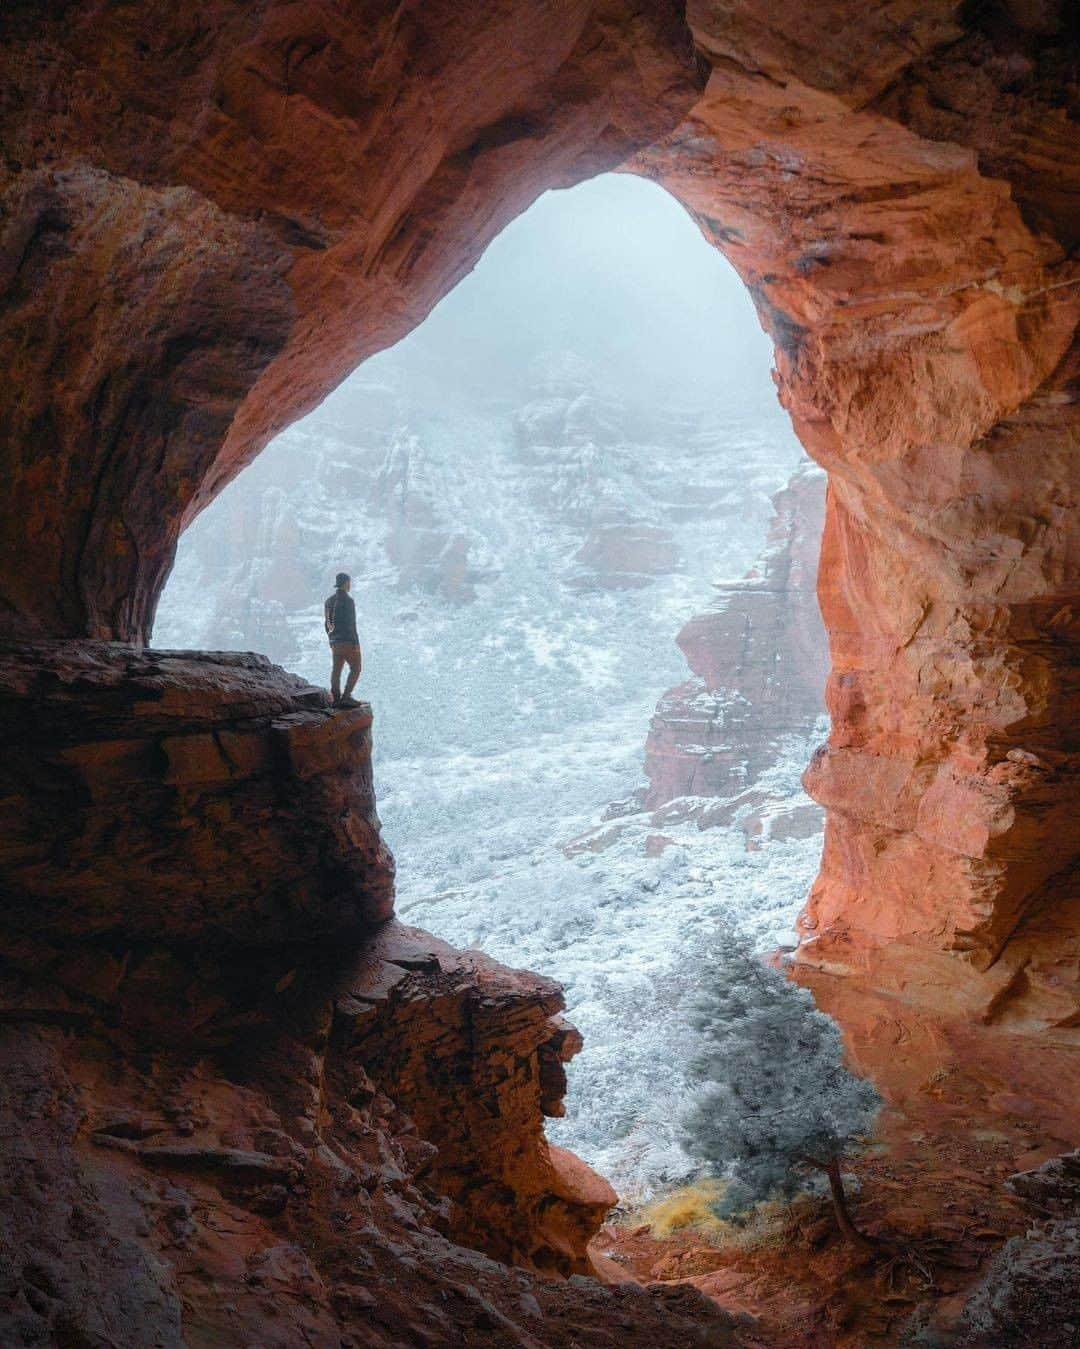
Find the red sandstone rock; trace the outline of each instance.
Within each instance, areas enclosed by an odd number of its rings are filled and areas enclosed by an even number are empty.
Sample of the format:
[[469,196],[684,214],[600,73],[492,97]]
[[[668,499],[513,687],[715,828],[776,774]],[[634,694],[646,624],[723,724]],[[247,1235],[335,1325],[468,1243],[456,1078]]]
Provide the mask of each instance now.
[[590,1271],[584,1250],[617,1198],[610,1186],[566,1150],[550,1148],[542,1134],[543,1113],[560,1113],[566,1081],[558,1065],[581,1047],[580,1035],[557,1016],[563,1005],[560,987],[539,976],[509,970],[475,952],[462,954],[425,933],[393,923],[381,930],[337,1004],[333,1036],[348,1065],[358,1065],[410,1115],[421,1137],[437,1147],[426,1173],[428,1183],[454,1202],[448,1231],[463,1244],[478,1247],[510,1263],[567,1275]]
[[211,943],[224,940],[263,944],[369,930],[392,912],[393,861],[379,836],[370,774],[371,709],[333,713],[326,694],[256,655],[159,652],[88,642],[8,646],[0,654],[0,729],[6,749],[0,767],[3,826],[0,832],[0,923],[18,932],[51,941],[98,939]]
[[[5,741],[0,1042],[12,1083],[0,1124],[40,1148],[42,1189],[13,1177],[4,1248],[23,1253],[0,1324],[21,1335],[88,1336],[115,1320],[131,1345],[209,1335],[265,1343],[269,1301],[295,1295],[306,1309],[282,1326],[280,1344],[327,1343],[382,1306],[392,1331],[410,1320],[405,1304],[386,1290],[402,1276],[384,1269],[372,1291],[344,1277],[325,1243],[337,1223],[341,1240],[391,1251],[390,1234],[406,1232],[414,1263],[445,1263],[441,1234],[549,1276],[592,1272],[585,1248],[617,1197],[585,1164],[544,1140],[543,1114],[561,1115],[566,1061],[581,1048],[581,1035],[560,1017],[559,987],[388,921],[393,865],[379,838],[370,781],[370,709],[331,713],[326,695],[256,656],[150,651],[110,643],[11,643],[3,652],[0,709]],[[38,1247],[38,1208],[69,1202],[93,1209],[77,1259],[96,1291]],[[728,1329],[699,1306],[692,1319],[656,1310],[657,1323],[715,1344],[728,1343]],[[36,1131],[25,1083],[47,1081],[53,1125]],[[466,1321],[452,1314],[424,1332],[450,1344]],[[521,1290],[489,1262],[497,1299]],[[228,1243],[214,1237],[216,1212],[227,1213]],[[129,1250],[116,1246],[123,1223],[135,1224]],[[464,1250],[458,1262],[472,1287],[474,1257]],[[160,1232],[153,1194],[169,1196]],[[32,1028],[68,1027],[58,1042]],[[221,1322],[220,1301],[234,1299],[235,1312]],[[19,1271],[43,1267],[43,1287]],[[247,1295],[234,1285],[243,1258]],[[3,1039],[6,1024],[31,1027]]]
[[[700,1295],[693,1301],[673,1290],[611,1292],[587,1279],[567,1284],[508,1268],[445,1237],[463,1228],[476,1246],[501,1251],[530,1231],[530,1255],[548,1271],[586,1266],[583,1247],[615,1196],[587,1167],[560,1151],[548,1156],[540,1128],[537,1051],[547,1035],[561,1041],[567,1030],[548,1016],[560,999],[552,983],[457,953],[424,933],[390,924],[372,942],[318,954],[299,944],[254,956],[244,947],[182,962],[184,977],[207,997],[202,1014],[173,1043],[163,1033],[153,996],[184,996],[162,980],[168,948],[130,950],[108,998],[61,961],[38,969],[69,1001],[60,1026],[0,999],[0,1186],[0,1339],[3,1343],[220,1344],[338,1349],[348,1343],[386,1349],[399,1344],[588,1347],[610,1344],[609,1323],[622,1324],[631,1349],[667,1344],[719,1349],[737,1344],[733,1323]],[[456,1175],[468,1184],[453,1203],[439,1187]],[[388,1094],[391,1087],[413,1102],[414,1119]],[[437,1147],[418,1130],[418,1119],[432,1120]],[[158,964],[153,982],[138,973],[147,961]],[[483,1034],[471,1034],[470,1012],[482,1019]]]
[[677,570],[680,562],[678,550],[668,530],[659,527],[637,524],[612,524],[594,528],[573,558],[576,568],[564,580],[574,589],[629,589],[647,586],[655,577]]
[[[804,445],[831,475],[819,591],[834,666],[828,689],[831,742],[807,773],[807,788],[827,809],[825,856],[808,910],[806,959],[970,1017],[988,1006],[1028,1027],[1065,1026],[1080,1004],[1071,970],[1080,937],[1075,924],[1077,708],[1068,652],[1075,645],[1076,331],[1080,294],[1062,202],[1076,201],[1080,164],[1075,149],[1059,154],[1070,44],[1054,18],[1044,28],[1015,9],[994,19],[911,15],[901,47],[880,33],[881,11],[816,10],[812,21],[751,2],[721,10],[695,6],[689,15],[699,42],[716,58],[707,93],[684,128],[638,162],[684,200],[747,281],[777,345],[777,385]],[[1021,971],[1061,963],[1052,998],[1045,972],[1029,985]],[[928,106],[927,89],[953,89],[940,116]],[[1060,186],[1047,185],[1046,153],[1060,166]],[[820,38],[842,24],[842,48]]]
[[6,292],[1,351],[13,394],[0,404],[6,490],[0,506],[0,614],[7,630],[126,639],[145,637],[181,528],[284,425],[310,408],[365,357],[401,338],[469,268],[499,230],[542,191],[611,168],[676,125],[700,87],[683,19],[667,2],[591,4],[503,0],[473,8],[442,0],[395,12],[342,10],[327,0],[275,0],[252,11],[214,0],[196,13],[168,6],[133,16],[87,4],[57,14],[21,7],[3,20],[0,282]]
[[679,797],[729,797],[741,792],[773,762],[785,734],[809,734],[821,713],[822,687],[827,669],[827,651],[815,593],[816,560],[824,511],[824,475],[803,469],[773,498],[774,512],[765,555],[744,580],[722,585],[715,608],[688,621],[676,638],[695,677],[668,691],[659,703],[646,742],[645,767],[650,783],[645,805],[654,810]]
[[[879,1030],[891,1063],[916,1071],[934,1062],[943,1036],[963,1041],[1009,1108],[1059,1109],[1077,1038],[1076,466],[1078,313],[1075,48],[1063,13],[1050,6],[690,4],[696,71],[679,12],[663,3],[539,4],[518,0],[346,10],[323,2],[113,8],[79,1],[59,7],[9,5],[1,21],[3,362],[0,614],[6,632],[135,638],[145,634],[180,528],[268,439],[368,355],[414,325],[508,220],[543,188],[624,163],[666,183],[741,272],[777,345],[777,385],[806,447],[831,475],[819,594],[830,638],[832,738],[807,777],[829,814],[824,865],[807,914],[804,976],[840,991],[833,1005],[850,1028],[883,988]],[[260,799],[263,753],[278,752],[319,837],[351,854],[326,807],[341,796],[309,707],[234,747],[245,774],[234,781],[196,700],[158,684],[169,722],[141,719],[125,693],[107,730],[95,682],[43,692],[34,674],[14,702],[50,713],[42,758],[23,757],[6,840],[22,931],[4,938],[6,968],[23,985],[3,1029],[7,1191],[6,1338],[341,1345],[343,1331],[362,1342],[605,1343],[620,1312],[642,1344],[693,1342],[696,1331],[641,1293],[532,1294],[551,1314],[537,1327],[506,1272],[416,1231],[447,1219],[439,1200],[407,1193],[429,1158],[393,1142],[408,1127],[385,1096],[355,1080],[357,1153],[314,1142],[331,1106],[319,1057],[328,1017],[310,952],[291,952],[286,969],[250,949],[226,971],[212,950],[80,940],[118,927],[116,895],[93,885],[115,862],[110,826],[161,811],[171,842],[156,858],[180,910],[175,935],[200,936],[190,884],[181,887],[183,799],[290,819],[289,886],[323,866],[304,850],[295,803]],[[244,899],[216,890],[207,921],[251,935],[250,877],[195,817],[196,859],[212,878],[236,877]],[[280,1133],[311,1151],[303,1187],[242,1182],[225,1158],[274,1155]],[[87,1143],[87,1119],[148,1119],[172,1158]],[[1062,1065],[1031,1094],[1013,1031],[1042,1033]],[[169,926],[150,871],[126,904],[151,943]],[[348,880],[307,896],[329,928],[358,908]],[[210,1027],[205,1064],[171,1058],[161,1047],[175,1021],[182,1041]],[[53,838],[57,816],[98,827],[96,839]],[[187,1138],[208,1158],[199,1173],[174,1150]],[[87,874],[88,894],[68,894],[71,859]],[[258,847],[250,862],[268,880],[276,852]],[[270,926],[295,939],[295,911]],[[60,743],[76,752],[62,769],[50,756]],[[28,828],[28,791],[45,809]]]

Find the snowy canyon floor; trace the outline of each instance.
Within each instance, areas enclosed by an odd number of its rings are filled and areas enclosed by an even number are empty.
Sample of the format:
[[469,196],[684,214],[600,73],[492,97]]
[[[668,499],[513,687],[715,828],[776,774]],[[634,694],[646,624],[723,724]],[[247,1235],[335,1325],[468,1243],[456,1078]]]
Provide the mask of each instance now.
[[[646,734],[659,698],[687,672],[673,636],[714,597],[716,575],[742,576],[760,554],[773,510],[770,499],[800,460],[789,430],[773,412],[739,408],[707,424],[672,417],[642,440],[620,438],[600,455],[576,423],[557,432],[574,443],[532,464],[514,447],[512,405],[483,418],[445,407],[446,424],[413,419],[422,448],[401,449],[399,395],[365,374],[339,397],[360,400],[368,421],[387,403],[385,434],[337,424],[333,406],[286,434],[188,532],[158,619],[161,642],[219,647],[264,642],[272,657],[318,684],[327,677],[325,648],[311,596],[339,557],[355,557],[365,667],[358,692],[374,706],[373,757],[379,816],[398,863],[398,913],[446,940],[559,979],[587,1046],[572,1066],[568,1114],[552,1135],[608,1175],[630,1200],[685,1178],[691,1167],[677,1140],[689,1036],[686,1014],[704,938],[718,921],[750,924],[764,949],[787,937],[821,855],[819,818],[798,782],[820,733],[789,737],[764,793],[808,814],[802,837],[764,833],[750,846],[741,821],[754,807],[736,803],[726,826],[699,831],[692,802],[655,816],[640,807]],[[663,524],[680,550],[680,566],[627,589],[572,589],[563,576],[581,546],[582,527],[550,509],[550,475],[563,490]],[[423,591],[391,566],[393,510],[377,485],[400,459],[408,465],[407,511],[449,513],[471,534],[473,552],[491,569],[467,603]],[[705,473],[704,514],[662,505],[674,491],[674,456],[687,482]],[[590,399],[572,393],[526,403],[524,416],[584,418]],[[421,533],[445,578],[443,534]],[[271,611],[282,621],[265,631],[257,625]],[[326,485],[348,480],[346,494]]]
[[[399,911],[405,920],[430,929],[457,945],[481,948],[496,958],[552,976],[565,986],[569,1018],[583,1033],[586,1047],[570,1066],[566,1119],[549,1126],[551,1136],[604,1173],[629,1203],[688,1177],[695,1169],[679,1142],[679,1120],[688,1102],[689,1006],[700,978],[700,953],[718,922],[751,932],[762,950],[790,940],[794,918],[813,877],[821,849],[816,820],[810,836],[749,839],[740,824],[760,808],[735,804],[730,826],[701,831],[693,818],[696,808],[719,803],[683,800],[656,812],[643,812],[632,799],[610,810],[612,795],[634,785],[640,750],[628,733],[635,714],[629,709],[574,739],[572,754],[561,736],[544,737],[527,751],[519,747],[500,755],[382,765],[380,811],[392,839],[400,822],[428,806],[428,827],[409,831],[399,852]],[[783,759],[755,786],[780,818],[809,805],[797,780],[811,745],[793,738]],[[438,822],[429,814],[432,797],[443,802]]]

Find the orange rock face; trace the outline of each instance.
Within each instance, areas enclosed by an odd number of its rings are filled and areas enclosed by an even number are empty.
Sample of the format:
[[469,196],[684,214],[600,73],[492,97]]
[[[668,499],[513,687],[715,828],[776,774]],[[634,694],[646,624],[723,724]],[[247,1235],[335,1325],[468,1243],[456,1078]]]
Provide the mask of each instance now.
[[[367,356],[413,327],[538,192],[620,166],[655,177],[680,198],[745,279],[776,345],[777,388],[807,449],[830,474],[819,593],[830,642],[832,735],[806,777],[828,814],[824,864],[804,917],[801,959],[813,979],[843,974],[849,1007],[867,986],[935,1031],[910,1051],[932,1057],[940,1028],[980,1024],[979,1052],[998,1062],[1005,1097],[1019,1032],[1074,1056],[1080,1015],[1076,502],[1080,190],[1075,32],[1063,6],[925,4],[781,6],[761,0],[517,0],[403,5],[295,3],[108,6],[78,0],[62,6],[8,4],[0,21],[0,361],[0,626],[7,637],[144,639],[182,526],[277,432]],[[20,1278],[4,1281],[11,1338],[83,1343],[143,1326],[143,1343],[206,1342],[317,1344],[466,1343],[607,1343],[614,1304],[533,1302],[555,1312],[542,1332],[516,1324],[535,1313],[505,1271],[447,1256],[436,1300],[396,1247],[444,1211],[439,1197],[407,1193],[430,1159],[376,1090],[363,1106],[326,1088],[327,974],[309,947],[261,963],[255,928],[290,947],[305,915],[324,936],[387,898],[367,806],[346,804],[352,731],[280,686],[224,730],[199,667],[175,680],[136,661],[130,680],[72,665],[56,646],[12,693],[41,734],[7,723],[21,771],[5,792],[5,970],[17,995],[4,1030],[6,1130],[20,1141],[10,1188]],[[500,1247],[566,1262],[605,1196],[566,1160],[538,1162],[532,1121],[519,1158],[468,1164],[497,1185],[524,1183],[521,1213],[553,1215],[543,1232],[506,1226]],[[558,1050],[536,991],[504,1028],[517,1056],[500,1079],[466,1056],[459,1067],[491,1093],[534,1072],[550,1105]],[[643,1344],[730,1342],[731,1327],[689,1328],[643,1295],[620,1312]],[[458,1100],[441,1168],[472,1234],[482,1221],[453,1150],[469,1110]],[[339,1127],[380,1159],[372,1192],[335,1133]],[[173,1023],[213,1066],[155,1055]],[[371,1270],[344,1233],[370,1227]],[[513,1190],[491,1208],[502,1223],[518,1212]],[[241,938],[243,959],[222,965],[222,942]],[[425,1270],[439,1269],[438,1240],[426,1236]],[[469,1000],[445,994],[451,1022]]]
[[[807,789],[827,808],[826,855],[804,919],[804,960],[963,1016],[1001,1019],[1073,1040],[1078,1009],[1076,685],[1070,670],[1076,639],[1077,322],[1080,278],[1071,256],[1080,170],[1075,150],[1062,147],[1070,95],[1060,81],[1076,54],[1055,20],[1001,16],[972,23],[912,9],[904,21],[906,52],[884,34],[882,12],[857,17],[835,5],[807,20],[748,4],[689,10],[696,37],[714,63],[708,89],[686,125],[637,163],[680,196],[746,279],[777,345],[777,384],[801,439],[831,476],[818,590],[833,657],[827,695],[834,731],[806,774]],[[821,37],[843,29],[842,45]]]
[[560,1115],[567,1081],[560,1065],[581,1047],[580,1035],[558,1017],[563,1005],[560,987],[536,975],[511,971],[476,952],[461,954],[426,933],[392,924],[380,932],[364,956],[358,983],[336,1001],[334,1036],[347,1063],[363,1067],[415,1122],[418,1138],[435,1146],[424,1168],[429,1185],[453,1201],[448,1231],[461,1244],[482,1249],[511,1264],[564,1274],[591,1272],[584,1249],[618,1198],[609,1185],[571,1154],[547,1144],[542,1131],[543,1114]]

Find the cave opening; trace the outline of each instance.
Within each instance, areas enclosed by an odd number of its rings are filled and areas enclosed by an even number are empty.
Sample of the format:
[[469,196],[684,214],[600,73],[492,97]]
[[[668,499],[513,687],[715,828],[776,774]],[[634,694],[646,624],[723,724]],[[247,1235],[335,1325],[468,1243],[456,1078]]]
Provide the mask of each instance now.
[[741,280],[670,194],[644,178],[620,173],[542,197],[495,240],[473,272],[396,348],[367,360],[321,407],[269,445],[185,533],[155,621],[155,647],[257,650],[323,686],[329,674],[319,606],[336,570],[351,572],[365,660],[357,695],[373,703],[376,792],[384,834],[398,861],[398,916],[452,942],[558,979],[586,1045],[572,1067],[567,1117],[548,1129],[635,1198],[692,1170],[677,1138],[686,1090],[687,1008],[701,953],[720,919],[750,931],[763,949],[787,942],[821,856],[821,816],[798,782],[822,726],[826,654],[814,589],[824,503],[824,474],[807,460],[775,395],[769,343]]
[[[1076,35],[1063,4],[769,6],[503,0],[499,4],[110,6],[75,3],[5,10],[0,340],[5,369],[0,549],[3,1004],[4,1227],[16,1252],[0,1303],[0,1338],[63,1342],[329,1344],[490,1340],[606,1344],[630,1305],[633,1344],[689,1343],[695,1330],[680,1259],[638,1272],[679,1285],[638,1295],[526,1278],[524,1268],[579,1272],[611,1196],[586,1167],[544,1141],[540,1115],[557,1113],[574,1040],[550,983],[389,923],[391,861],[377,839],[365,713],[333,717],[321,696],[252,656],[142,649],[182,526],[348,371],[416,326],[538,192],[627,168],[669,188],[739,272],[776,347],[777,386],[801,442],[830,476],[819,588],[830,640],[829,743],[811,760],[806,783],[827,814],[822,864],[805,912],[795,974],[842,1023],[850,1054],[888,1095],[891,1136],[863,1159],[858,1219],[928,1257],[922,1268],[839,1263],[813,1223],[784,1237],[765,1334],[781,1343],[1069,1343],[1075,1338],[1078,1045],[1077,449],[1078,445]],[[728,1306],[730,1269],[690,1277]],[[322,944],[332,944],[345,987],[328,979]],[[260,608],[253,621],[269,636],[282,614]],[[724,1320],[716,1342],[738,1342],[744,1328]],[[517,1271],[474,1259],[478,1246]],[[658,838],[657,869],[677,854]]]

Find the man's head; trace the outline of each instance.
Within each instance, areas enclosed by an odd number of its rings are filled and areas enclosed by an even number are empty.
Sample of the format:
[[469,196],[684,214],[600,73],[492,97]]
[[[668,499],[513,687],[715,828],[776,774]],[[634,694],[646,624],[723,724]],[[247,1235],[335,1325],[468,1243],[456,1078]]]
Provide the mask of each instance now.
[[337,574],[335,581],[335,588],[349,592],[351,585],[351,577],[346,573],[342,572]]

